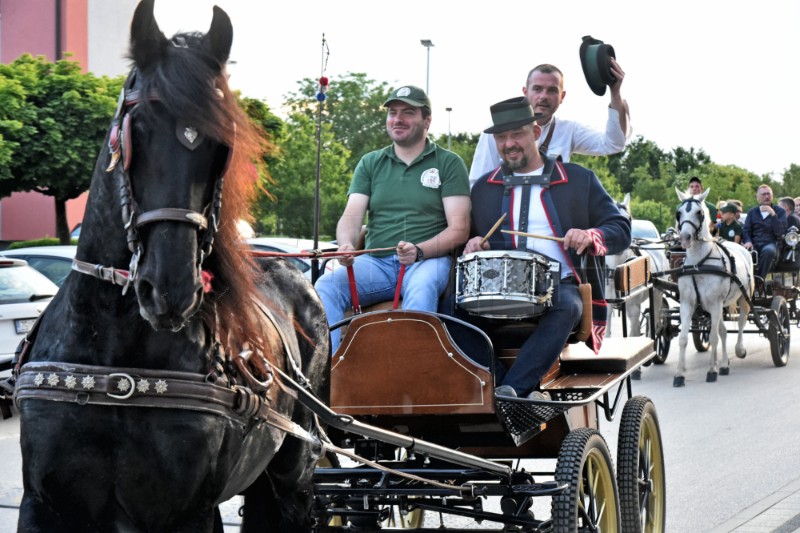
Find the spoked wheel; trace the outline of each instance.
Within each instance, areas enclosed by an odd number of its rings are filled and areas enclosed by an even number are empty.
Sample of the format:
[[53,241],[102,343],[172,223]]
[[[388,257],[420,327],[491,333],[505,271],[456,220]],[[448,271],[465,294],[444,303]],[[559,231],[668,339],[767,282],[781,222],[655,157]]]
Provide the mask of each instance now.
[[789,354],[791,330],[791,320],[788,308],[785,299],[781,296],[775,296],[771,299],[770,308],[777,314],[777,321],[771,316],[768,325],[768,336],[773,363],[777,367],[785,366],[788,362]]
[[620,424],[618,444],[618,466],[617,479],[619,488],[622,531],[633,533],[661,533],[665,532],[666,502],[665,469],[660,429],[655,408],[651,400],[642,396],[635,396],[626,402]]
[[561,446],[556,468],[555,478],[558,483],[566,483],[569,487],[565,492],[554,497],[552,503],[553,533],[614,532],[620,531],[619,495],[611,457],[606,443],[600,433],[591,428],[582,428],[569,433]]
[[698,352],[707,352],[710,346],[709,340],[710,336],[709,317],[697,309],[692,318],[692,337],[695,348]]
[[[389,515],[388,519],[382,522],[382,526],[403,529],[417,529],[422,527],[424,520],[424,510],[416,508],[407,509],[392,505],[389,510]],[[408,461],[408,451],[404,448],[399,448],[395,455],[399,461]]]
[[656,335],[655,342],[656,356],[651,360],[656,364],[662,364],[666,361],[669,351],[672,338],[670,324],[670,314],[669,305],[666,297],[661,296],[661,308],[660,315],[656,324]]

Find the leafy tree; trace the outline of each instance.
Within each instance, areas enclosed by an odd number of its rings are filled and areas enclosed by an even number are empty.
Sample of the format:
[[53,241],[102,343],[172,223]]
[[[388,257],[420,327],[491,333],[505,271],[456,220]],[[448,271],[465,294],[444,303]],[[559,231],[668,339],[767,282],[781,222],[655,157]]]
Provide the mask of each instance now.
[[[277,140],[280,149],[275,155],[270,171],[274,182],[269,188],[271,198],[263,197],[256,208],[257,227],[259,231],[271,234],[282,234],[300,238],[309,238],[313,236],[317,162],[316,123],[304,113],[294,113],[287,119],[285,130]],[[348,149],[334,138],[331,126],[323,123],[321,134],[322,147],[320,151],[320,235],[334,236],[336,225],[345,205],[347,191],[351,177],[347,167]]]
[[672,152],[672,157],[675,166],[675,170],[679,173],[689,173],[698,168],[711,163],[710,157],[701,149],[696,152],[694,148],[687,149],[680,147],[676,147]]
[[[361,157],[368,152],[384,147],[390,143],[385,130],[385,121],[386,113],[382,105],[391,90],[386,82],[378,83],[370,79],[363,73],[347,73],[341,78],[330,79],[326,100],[321,107],[321,120],[329,126],[335,139],[349,150],[347,168],[351,174]],[[294,113],[302,113],[315,123],[320,113],[320,107],[316,99],[319,88],[319,80],[306,78],[298,82],[300,88],[297,92],[290,94],[285,104]]]
[[96,158],[114,112],[119,92],[124,81],[122,77],[111,79],[82,73],[78,62],[65,59],[52,63],[40,56],[35,58],[27,53],[9,65],[0,65],[0,76],[6,96],[14,92],[18,97],[12,100],[13,108],[3,108],[2,131],[7,150],[10,145],[13,152],[6,172],[0,174],[0,196],[6,196],[13,192],[34,190],[55,198],[57,233],[60,242],[69,244],[69,230],[66,217],[66,202],[77,197],[89,188]]
[[[646,140],[641,136],[637,136],[627,147],[621,159],[612,159],[614,166],[620,168],[614,170],[623,192],[631,192],[636,184],[636,177],[648,176],[653,179],[661,179],[662,163],[671,162],[671,157],[657,146],[654,142]],[[635,173],[639,168],[644,169],[644,173]]]
[[[449,143],[452,151],[462,157],[469,170],[477,145],[478,139],[480,134],[459,133],[450,135]],[[448,134],[443,134],[433,140],[439,145],[446,148],[448,147]]]

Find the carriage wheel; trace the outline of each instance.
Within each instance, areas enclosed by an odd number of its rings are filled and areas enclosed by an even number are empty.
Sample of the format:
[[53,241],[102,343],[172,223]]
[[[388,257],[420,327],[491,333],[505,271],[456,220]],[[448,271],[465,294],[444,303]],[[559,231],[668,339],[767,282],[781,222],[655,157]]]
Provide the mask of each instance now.
[[[421,528],[424,522],[424,510],[416,508],[408,510],[404,510],[399,506],[392,505],[389,510],[389,518],[381,523],[385,527],[394,527],[400,529],[416,529]],[[408,462],[408,451],[404,448],[399,448],[396,453],[396,456],[399,461]]]
[[710,344],[709,340],[710,336],[710,327],[708,318],[702,314],[699,310],[694,313],[692,320],[692,337],[695,348],[698,352],[704,352],[708,351]]
[[662,533],[665,529],[666,492],[664,459],[658,419],[655,408],[651,400],[642,396],[636,396],[626,402],[620,424],[618,443],[618,464],[617,479],[619,488],[622,531],[634,533]]
[[552,502],[553,533],[576,533],[580,531],[620,531],[619,496],[611,456],[605,441],[600,433],[590,428],[583,428],[570,432],[562,443],[556,467],[555,481],[569,485],[565,492],[554,497]]
[[785,299],[781,296],[775,296],[771,299],[770,308],[776,312],[777,316],[777,321],[771,317],[768,324],[768,336],[773,363],[777,367],[781,367],[786,365],[788,361],[790,344],[791,327],[791,321],[787,305]]
[[[341,466],[338,458],[335,453],[326,450],[326,453],[317,460],[317,468],[337,468]],[[325,525],[329,527],[335,527],[339,528],[343,526],[341,518],[338,516],[334,516],[329,519]]]
[[672,337],[670,329],[670,318],[669,305],[666,297],[662,296],[661,312],[659,320],[656,325],[656,336],[655,340],[656,356],[651,360],[656,364],[662,364],[666,361],[669,351]]

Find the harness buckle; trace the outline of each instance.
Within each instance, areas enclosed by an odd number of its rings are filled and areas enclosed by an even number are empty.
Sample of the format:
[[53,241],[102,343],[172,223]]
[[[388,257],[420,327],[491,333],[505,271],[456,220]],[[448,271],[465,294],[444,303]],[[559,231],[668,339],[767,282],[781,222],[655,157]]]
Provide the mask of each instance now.
[[109,392],[105,393],[110,397],[125,400],[133,396],[136,389],[134,377],[126,373],[113,373],[109,374],[109,378],[114,378],[118,377],[121,378],[117,383],[117,388],[124,394],[113,394]]

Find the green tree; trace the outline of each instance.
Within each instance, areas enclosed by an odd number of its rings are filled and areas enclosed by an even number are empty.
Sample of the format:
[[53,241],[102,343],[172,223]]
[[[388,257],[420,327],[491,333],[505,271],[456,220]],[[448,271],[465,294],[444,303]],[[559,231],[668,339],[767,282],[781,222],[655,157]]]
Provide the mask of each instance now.
[[53,197],[55,201],[57,233],[60,242],[69,243],[69,230],[66,217],[66,202],[77,197],[89,188],[96,158],[114,112],[119,92],[124,81],[122,77],[111,79],[82,73],[79,63],[66,59],[51,63],[41,56],[35,58],[27,54],[8,65],[0,65],[0,76],[6,96],[14,92],[23,99],[13,100],[14,106],[9,109],[3,108],[2,133],[7,150],[10,145],[13,152],[6,172],[0,174],[0,197],[18,191],[36,191]]
[[[368,152],[384,147],[390,143],[385,130],[386,113],[382,105],[390,91],[389,85],[385,82],[376,82],[363,73],[347,73],[343,77],[330,79],[326,99],[321,107],[321,118],[323,123],[327,124],[336,140],[347,148],[349,152],[347,163],[348,170],[351,174],[361,157]],[[319,92],[319,80],[306,78],[298,82],[299,88],[297,92],[290,94],[285,104],[294,113],[301,113],[316,123],[320,113],[320,107],[315,95]]]
[[[450,135],[449,143],[452,151],[462,157],[469,170],[477,145],[478,139],[480,134],[459,133]],[[439,145],[446,148],[448,147],[448,134],[443,134],[433,140]]]
[[[269,197],[263,197],[256,208],[257,228],[262,232],[308,239],[314,235],[314,213],[317,165],[317,132],[315,122],[305,114],[296,113],[288,116],[284,131],[276,141],[279,148],[269,169],[274,183],[269,186]],[[335,139],[330,125],[323,123],[321,132],[320,169],[320,216],[319,235],[333,236],[339,218],[344,208],[351,175],[347,167],[348,149]]]
[[795,164],[791,164],[788,169],[785,169],[782,176],[784,191],[784,195],[795,197],[800,196],[800,165]]

